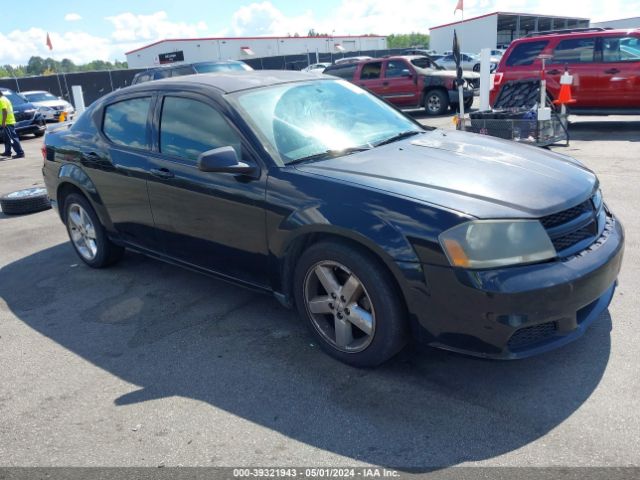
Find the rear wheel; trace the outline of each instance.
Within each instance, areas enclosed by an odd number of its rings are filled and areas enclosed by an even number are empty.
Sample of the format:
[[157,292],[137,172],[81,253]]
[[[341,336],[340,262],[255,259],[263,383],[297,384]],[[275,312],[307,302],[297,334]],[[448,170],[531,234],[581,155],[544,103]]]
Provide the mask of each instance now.
[[79,257],[88,265],[94,268],[101,268],[112,264],[119,260],[122,256],[124,249],[110,241],[92,206],[84,196],[74,193],[67,196],[64,203],[64,219],[71,242]]
[[404,315],[405,310],[396,287],[387,272],[374,257],[356,248],[340,243],[318,243],[305,251],[297,264],[294,279],[294,293],[297,306],[307,325],[324,351],[343,362],[357,367],[371,367],[381,364],[399,352],[406,342],[406,323]]
[[441,90],[429,90],[425,95],[424,104],[425,110],[427,114],[432,116],[445,114],[447,112],[449,105],[448,95]]

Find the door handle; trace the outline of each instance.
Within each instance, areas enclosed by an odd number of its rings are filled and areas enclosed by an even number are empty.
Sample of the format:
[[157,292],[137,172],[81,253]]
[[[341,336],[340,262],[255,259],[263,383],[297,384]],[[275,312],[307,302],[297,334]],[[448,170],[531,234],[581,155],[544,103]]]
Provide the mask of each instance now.
[[552,75],[556,75],[561,73],[560,70],[554,69],[552,70],[547,71],[547,74]]
[[159,178],[165,179],[169,179],[174,177],[174,174],[169,170],[165,168],[161,168],[159,169],[151,169],[150,172],[153,175]]
[[620,72],[620,70],[616,68],[613,68],[603,71],[608,74],[615,74]]
[[384,86],[388,86],[389,84],[389,82],[388,81],[384,81],[382,85]]

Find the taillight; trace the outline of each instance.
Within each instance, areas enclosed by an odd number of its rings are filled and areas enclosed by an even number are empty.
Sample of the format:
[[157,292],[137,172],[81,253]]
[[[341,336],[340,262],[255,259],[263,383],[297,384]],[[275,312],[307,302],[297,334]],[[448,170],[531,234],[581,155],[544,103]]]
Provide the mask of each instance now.
[[495,73],[494,76],[494,86],[499,86],[501,83],[503,79],[503,73]]
[[41,148],[41,152],[43,157],[43,161],[46,161],[47,157],[47,153],[46,146],[43,142],[43,144]]

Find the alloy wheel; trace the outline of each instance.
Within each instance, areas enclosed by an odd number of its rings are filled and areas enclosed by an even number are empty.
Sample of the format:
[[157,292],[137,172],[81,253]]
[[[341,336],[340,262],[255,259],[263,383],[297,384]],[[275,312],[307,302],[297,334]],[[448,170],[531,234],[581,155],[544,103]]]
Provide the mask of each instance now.
[[314,327],[329,344],[342,352],[351,353],[361,352],[368,347],[374,338],[376,322],[375,314],[371,300],[367,291],[360,279],[345,266],[335,261],[321,261],[308,270],[304,282],[304,295],[305,305]]
[[67,223],[69,230],[71,239],[76,249],[83,258],[89,261],[93,260],[96,256],[98,252],[98,248],[96,236],[96,230],[91,218],[82,206],[76,203],[72,203],[68,209],[67,218]]

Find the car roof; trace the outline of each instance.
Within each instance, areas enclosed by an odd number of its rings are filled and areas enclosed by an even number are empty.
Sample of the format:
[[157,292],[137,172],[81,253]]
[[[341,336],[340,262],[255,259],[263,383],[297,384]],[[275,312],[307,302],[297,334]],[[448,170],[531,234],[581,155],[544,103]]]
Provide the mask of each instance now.
[[634,34],[640,34],[640,28],[626,29],[602,29],[595,28],[581,31],[579,30],[574,31],[560,30],[556,32],[551,31],[549,32],[538,32],[540,35],[533,35],[513,40],[511,44],[532,41],[539,41],[543,39],[552,39],[570,37],[573,37],[612,36]]
[[[196,85],[208,85],[224,93],[231,93],[239,91],[265,87],[288,83],[312,80],[322,80],[318,75],[305,72],[272,70],[256,70],[254,71],[232,71],[187,75],[137,84],[123,89],[129,92],[151,88],[156,89],[164,85],[182,85],[190,83]],[[328,76],[325,80],[336,80]]]
[[138,73],[138,74],[151,72],[161,70],[189,66],[207,64],[214,64],[219,65],[241,63],[245,63],[237,60],[212,60],[210,61],[188,62],[173,63],[169,64],[150,67],[143,71]]
[[28,91],[23,91],[20,93],[24,94],[41,93],[51,93],[51,92],[43,90],[32,90]]

